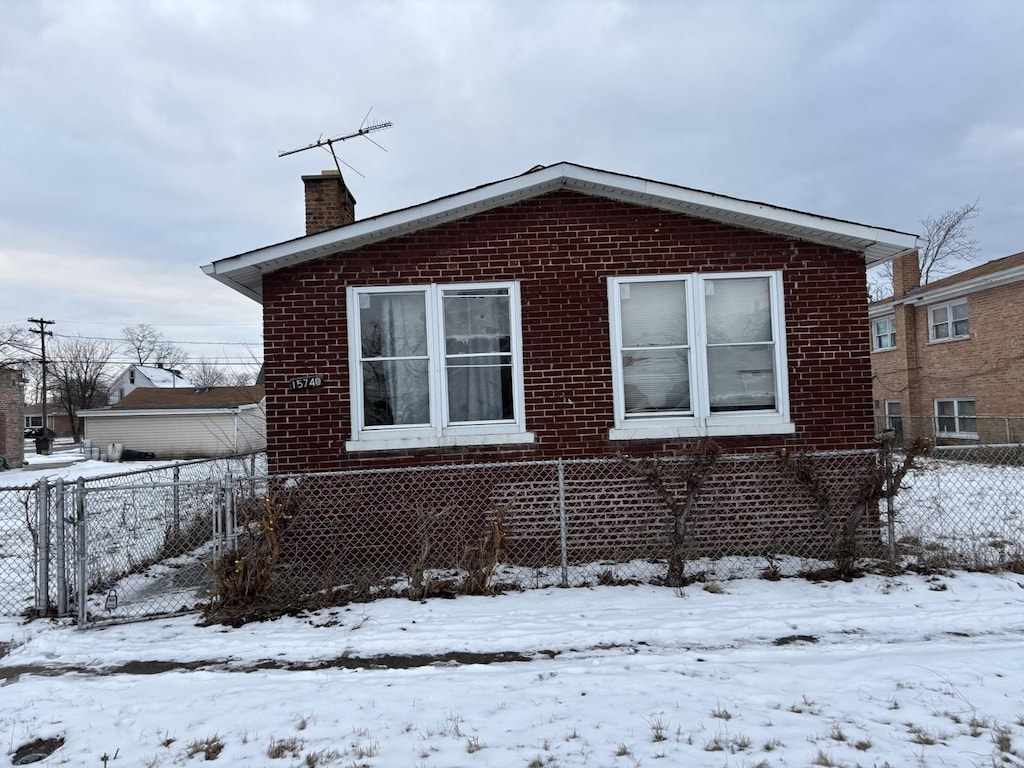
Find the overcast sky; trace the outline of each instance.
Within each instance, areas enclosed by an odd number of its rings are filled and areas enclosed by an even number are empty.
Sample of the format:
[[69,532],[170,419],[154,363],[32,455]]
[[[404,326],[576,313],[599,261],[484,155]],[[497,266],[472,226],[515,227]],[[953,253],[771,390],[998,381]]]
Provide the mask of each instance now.
[[371,107],[370,121],[390,120],[395,127],[373,135],[386,152],[361,139],[342,144],[340,156],[366,177],[344,168],[362,219],[562,160],[915,233],[921,218],[977,199],[983,211],[974,224],[984,261],[1024,250],[1024,44],[1024,3],[1013,0],[843,0],[531,1],[125,0],[0,0],[0,325],[23,324],[28,316],[57,320],[54,332],[117,337],[122,326],[149,322],[172,340],[215,342],[186,347],[193,356],[228,357],[247,354],[226,342],[260,343],[260,307],[202,274],[202,264],[304,234],[301,176],[333,166],[323,149],[278,159],[277,152],[356,130]]

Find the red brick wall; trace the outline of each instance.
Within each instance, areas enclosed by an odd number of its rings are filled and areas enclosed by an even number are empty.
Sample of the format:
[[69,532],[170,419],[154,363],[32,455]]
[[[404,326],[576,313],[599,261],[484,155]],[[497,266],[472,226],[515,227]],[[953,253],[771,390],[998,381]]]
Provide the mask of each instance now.
[[[274,471],[322,471],[398,464],[614,455],[623,450],[637,455],[670,452],[685,446],[685,441],[610,442],[613,417],[606,278],[611,276],[752,270],[783,270],[787,321],[791,416],[797,427],[796,435],[720,439],[727,450],[745,451],[785,446],[798,450],[868,448],[873,434],[863,257],[855,253],[736,228],[694,218],[562,191],[267,275],[264,279],[264,327],[270,469]],[[521,289],[526,425],[537,437],[533,445],[346,453],[343,442],[351,436],[345,286],[467,282],[484,280],[519,280]],[[325,387],[296,393],[287,391],[288,379],[309,374],[326,375]]]

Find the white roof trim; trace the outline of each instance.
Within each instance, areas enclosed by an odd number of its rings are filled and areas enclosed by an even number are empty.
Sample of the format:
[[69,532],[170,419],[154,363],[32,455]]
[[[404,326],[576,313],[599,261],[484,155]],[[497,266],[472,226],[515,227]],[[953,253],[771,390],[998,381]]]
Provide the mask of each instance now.
[[1001,271],[931,290],[926,285],[918,292],[904,296],[896,302],[917,305],[950,299],[1024,280],[1024,264]]
[[222,406],[206,408],[176,408],[172,407],[156,408],[125,409],[118,408],[98,409],[78,411],[76,415],[83,418],[96,417],[156,416],[214,415],[231,415],[262,407],[262,403],[253,403],[234,406]]
[[658,208],[745,228],[861,252],[869,266],[885,262],[917,248],[920,242],[916,235],[823,216],[568,163],[559,163],[424,203],[343,226],[219,260],[201,267],[205,274],[262,303],[262,274],[363,246],[562,189],[567,189],[647,207]]
[[[1010,268],[932,289],[926,285],[901,297],[887,302],[883,305],[873,305],[869,310],[869,315],[891,313],[895,306],[904,305],[918,306],[953,299],[986,290],[1024,281],[1024,264]],[[886,307],[885,311],[875,307]]]

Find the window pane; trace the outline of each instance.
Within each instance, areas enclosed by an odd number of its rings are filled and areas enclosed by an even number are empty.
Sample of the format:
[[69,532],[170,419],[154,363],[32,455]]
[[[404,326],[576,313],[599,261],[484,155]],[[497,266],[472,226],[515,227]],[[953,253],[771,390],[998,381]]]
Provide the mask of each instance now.
[[619,298],[622,328],[622,343],[625,348],[637,347],[687,345],[685,281],[680,280],[657,282],[633,282],[620,285]]
[[711,412],[746,410],[774,409],[776,405],[774,359],[773,347],[769,345],[744,345],[742,346],[710,347],[708,351],[709,394]]
[[972,417],[975,416],[975,409],[976,405],[974,400],[962,400],[957,402],[958,406],[958,411],[960,416],[968,416]]
[[430,424],[429,406],[428,366],[426,360],[363,362],[362,367],[365,426]]
[[962,320],[966,320],[968,317],[968,306],[966,303],[952,304],[951,311],[953,321]]
[[622,363],[623,371],[625,409],[627,413],[690,412],[690,404],[688,350],[660,350],[645,352],[631,351],[623,353]]
[[770,295],[769,279],[765,278],[744,278],[711,280],[704,281],[708,344],[764,342],[772,342]]
[[511,357],[507,354],[464,358],[449,358],[447,366],[448,401],[450,422],[470,422],[514,419],[514,406]]
[[950,400],[942,400],[936,402],[936,413],[940,416],[955,416],[955,402]]
[[444,312],[445,345],[447,354],[509,352],[511,323],[510,302],[507,289],[485,289],[481,290],[445,291],[443,298]]
[[953,322],[953,336],[964,336],[968,335],[968,322],[965,318],[964,320],[958,320]]
[[427,340],[425,314],[425,295],[421,292],[411,293],[359,294],[360,314],[361,353],[363,358],[419,357],[427,354]]

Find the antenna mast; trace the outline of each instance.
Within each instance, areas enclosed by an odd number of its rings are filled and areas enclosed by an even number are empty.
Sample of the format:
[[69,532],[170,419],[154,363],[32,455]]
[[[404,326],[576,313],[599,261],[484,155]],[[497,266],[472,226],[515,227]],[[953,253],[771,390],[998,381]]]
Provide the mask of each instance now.
[[[369,134],[392,127],[392,121],[382,121],[363,126],[354,132],[327,139],[319,139],[315,142],[298,148],[278,152],[278,158],[320,147],[326,147],[332,156],[337,170],[341,174],[338,156],[334,149],[334,144],[343,142],[353,138],[364,137],[384,151],[386,151],[381,145],[369,138]],[[362,174],[346,162],[346,166],[350,168],[361,176]]]

